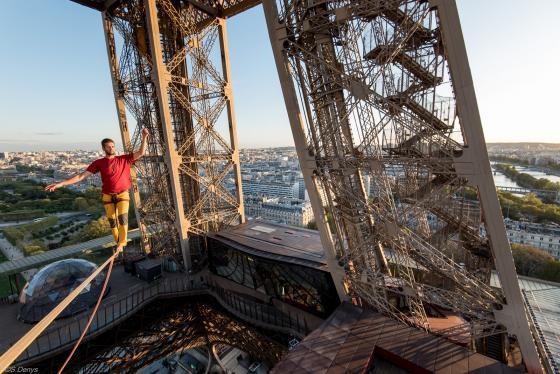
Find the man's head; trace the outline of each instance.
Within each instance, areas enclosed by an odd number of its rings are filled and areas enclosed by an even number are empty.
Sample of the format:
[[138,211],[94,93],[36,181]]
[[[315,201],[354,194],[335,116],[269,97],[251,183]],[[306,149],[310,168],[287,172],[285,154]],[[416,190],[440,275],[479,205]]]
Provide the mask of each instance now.
[[114,141],[112,139],[106,138],[102,140],[101,144],[104,151],[107,156],[114,155],[116,154],[116,150]]

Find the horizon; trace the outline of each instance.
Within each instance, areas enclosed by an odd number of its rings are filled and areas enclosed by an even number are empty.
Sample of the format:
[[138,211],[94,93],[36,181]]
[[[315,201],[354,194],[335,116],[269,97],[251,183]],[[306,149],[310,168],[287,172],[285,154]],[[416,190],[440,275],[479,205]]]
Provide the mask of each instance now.
[[[100,152],[102,151],[101,147],[96,145],[97,149],[89,148],[77,148],[55,149],[43,149],[33,150],[29,149],[19,150],[6,150],[0,147],[0,153],[5,152],[11,153],[32,152],[76,152],[81,151],[92,152],[96,151]],[[511,142],[486,142],[486,145],[496,145],[500,144],[513,145],[555,145],[560,146],[560,141],[559,143],[553,142],[518,142],[515,141]],[[291,148],[295,149],[295,145],[277,145],[275,146],[247,146],[239,147],[240,150],[249,150],[270,149]],[[122,149],[119,148],[119,152],[122,153]]]

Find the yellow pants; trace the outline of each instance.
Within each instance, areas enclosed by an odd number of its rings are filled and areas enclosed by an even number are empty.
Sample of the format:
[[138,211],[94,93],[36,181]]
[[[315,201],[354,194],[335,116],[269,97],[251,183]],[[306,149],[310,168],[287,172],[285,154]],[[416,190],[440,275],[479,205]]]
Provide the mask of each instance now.
[[102,198],[106,213],[113,235],[118,246],[122,245],[122,246],[126,245],[127,241],[128,220],[129,200],[129,195],[128,190],[117,194],[103,194]]

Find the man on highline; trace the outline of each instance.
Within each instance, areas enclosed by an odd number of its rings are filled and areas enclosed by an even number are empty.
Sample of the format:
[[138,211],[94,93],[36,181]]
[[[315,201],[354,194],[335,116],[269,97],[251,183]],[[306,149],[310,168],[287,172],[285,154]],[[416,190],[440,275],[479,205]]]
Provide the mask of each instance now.
[[51,192],[61,187],[80,182],[93,174],[100,172],[102,181],[102,199],[108,220],[117,246],[116,251],[120,252],[127,243],[128,217],[129,203],[129,195],[128,191],[131,186],[130,167],[140,158],[144,155],[148,136],[148,131],[145,127],[142,131],[142,142],[139,150],[129,154],[116,156],[115,144],[113,140],[106,138],[101,141],[102,148],[105,153],[105,157],[95,160],[87,167],[86,171],[64,181],[46,186],[45,190]]

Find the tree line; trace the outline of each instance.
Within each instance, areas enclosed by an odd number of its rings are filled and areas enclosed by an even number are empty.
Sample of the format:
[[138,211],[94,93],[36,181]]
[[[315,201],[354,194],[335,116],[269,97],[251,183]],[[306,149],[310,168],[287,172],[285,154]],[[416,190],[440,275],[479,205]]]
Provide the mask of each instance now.
[[0,221],[14,221],[30,219],[42,217],[50,213],[55,213],[71,211],[82,211],[94,214],[101,214],[103,211],[103,207],[100,197],[100,190],[91,188],[83,192],[74,191],[67,188],[60,188],[50,194],[43,190],[45,185],[31,180],[23,180],[25,181],[6,182],[0,183]]
[[539,249],[528,246],[516,244],[511,244],[512,251],[516,268],[516,272],[520,275],[531,277],[554,282],[560,282],[560,262],[555,260],[551,255]]

